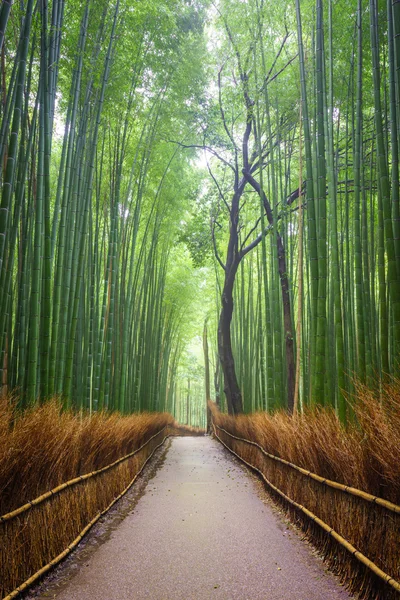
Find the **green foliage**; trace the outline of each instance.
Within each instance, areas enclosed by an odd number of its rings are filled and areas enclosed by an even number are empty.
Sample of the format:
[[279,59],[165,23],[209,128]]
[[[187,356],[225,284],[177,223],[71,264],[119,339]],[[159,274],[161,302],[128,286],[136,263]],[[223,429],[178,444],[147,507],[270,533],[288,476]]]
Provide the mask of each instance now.
[[[182,335],[193,294],[187,275],[176,266],[181,253],[173,249],[177,244],[180,216],[186,210],[187,194],[192,195],[198,184],[184,153],[168,140],[183,137],[191,125],[191,112],[202,92],[204,81],[202,62],[204,4],[178,1],[157,4],[121,2],[115,3],[87,1],[83,6],[69,6],[59,13],[60,44],[55,62],[55,78],[47,85],[39,72],[38,58],[45,59],[39,36],[51,40],[50,20],[59,3],[55,0],[49,6],[47,22],[39,11],[34,14],[28,49],[33,59],[26,96],[28,101],[21,120],[18,175],[26,204],[8,222],[2,275],[8,282],[2,289],[1,361],[3,385],[10,388],[19,385],[23,404],[58,392],[64,395],[66,404],[95,408],[119,409],[126,412],[148,408],[161,410],[167,406],[169,390],[173,387]],[[5,46],[10,66],[17,57],[18,23],[25,14],[22,5],[15,5]],[[41,148],[46,140],[44,108],[46,99],[51,112],[56,97],[54,123],[51,134],[51,156],[44,163]],[[36,175],[46,168],[49,176],[45,185],[47,205],[40,205]],[[48,263],[44,249],[36,245],[46,231],[53,231],[51,254]],[[6,101],[15,102],[10,69],[6,68]],[[31,327],[26,328],[29,298],[34,293],[35,302],[31,304]],[[30,139],[31,147],[25,172],[22,165]],[[14,180],[13,200],[22,197]],[[11,273],[17,293],[10,297],[11,281]],[[39,106],[39,119],[33,114],[36,98]],[[46,311],[39,314],[36,308],[42,303]],[[9,272],[15,255],[15,268]]]
[[[357,26],[357,2],[320,2],[322,19],[317,37],[316,6],[311,0],[299,1],[304,59],[299,69],[296,6],[282,2],[222,0],[217,6],[205,0],[130,1],[88,0],[82,4],[52,0],[42,6],[33,2],[14,3],[10,14],[0,13],[6,24],[3,49],[0,127],[2,195],[0,217],[0,374],[3,387],[20,389],[23,404],[56,393],[64,394],[66,404],[126,411],[166,407],[178,414],[187,395],[184,365],[208,315],[213,372],[218,371],[216,355],[217,317],[232,222],[237,218],[236,252],[244,252],[234,289],[233,346],[237,375],[247,410],[287,405],[287,342],[293,342],[299,302],[299,282],[303,279],[300,346],[300,404],[325,403],[336,406],[344,419],[343,391],[351,391],[350,372],[370,382],[375,371],[387,377],[398,374],[400,328],[398,292],[400,274],[398,176],[399,114],[398,19],[393,18],[394,38],[390,39],[386,4],[361,5],[361,26]],[[242,180],[244,130],[251,123],[248,147],[252,174],[270,205],[266,213],[262,194],[246,181],[233,215],[229,213],[232,199]],[[298,190],[300,176],[304,190],[304,264],[298,264],[299,243]],[[193,393],[199,408],[202,392],[200,358],[195,352],[197,391]],[[291,324],[285,321],[285,301],[290,298]],[[389,56],[396,56],[392,75],[389,71]],[[303,129],[300,139],[300,104]]]

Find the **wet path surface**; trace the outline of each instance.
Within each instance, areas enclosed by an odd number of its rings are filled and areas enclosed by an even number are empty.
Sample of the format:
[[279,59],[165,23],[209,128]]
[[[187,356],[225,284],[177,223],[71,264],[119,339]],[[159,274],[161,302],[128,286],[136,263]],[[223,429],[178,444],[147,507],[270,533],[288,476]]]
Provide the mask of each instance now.
[[148,483],[145,492],[125,518],[107,534],[105,541],[82,561],[73,563],[60,579],[40,592],[35,598],[56,598],[60,600],[126,600],[130,599],[173,600],[346,600],[350,597],[334,577],[326,573],[322,562],[268,503],[258,482],[217,442],[207,437],[173,439],[162,466]]

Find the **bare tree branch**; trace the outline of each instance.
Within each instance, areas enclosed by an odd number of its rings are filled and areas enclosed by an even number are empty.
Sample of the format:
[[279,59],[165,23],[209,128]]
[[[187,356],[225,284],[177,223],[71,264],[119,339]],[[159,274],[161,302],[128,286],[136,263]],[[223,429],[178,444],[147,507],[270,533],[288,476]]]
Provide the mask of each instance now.
[[240,76],[242,81],[243,81],[244,72],[242,68],[241,61],[241,57],[239,51],[233,38],[233,36],[227,21],[226,19],[218,9],[218,12],[222,19],[224,23],[224,25],[233,49],[236,55],[239,71]]
[[259,217],[256,222],[254,226],[247,235],[241,245],[241,250],[242,250],[248,240],[258,227],[259,224],[261,220],[261,217]]
[[[244,245],[251,235],[256,229],[262,217],[259,217],[255,225],[246,237],[241,247],[239,255],[241,259],[261,242],[262,238],[272,230],[274,226],[272,210],[270,214],[271,219],[267,217],[270,224],[247,246],[243,248]],[[290,206],[299,196],[299,189],[297,188],[286,198],[286,204]],[[253,184],[254,183],[258,189],[260,194],[261,189],[258,183],[250,176],[252,182],[249,181],[248,174],[244,173],[245,178],[251,184],[254,189],[256,189]],[[265,193],[263,193],[263,199],[264,207],[269,206],[269,202],[266,198]],[[289,211],[292,213],[297,212],[300,206],[296,206]],[[280,213],[277,217],[277,221],[282,220],[283,213]],[[304,183],[303,186],[302,196],[305,196],[304,187]],[[301,208],[305,208],[304,203]]]
[[210,167],[208,160],[207,161],[207,166],[210,177],[212,178],[218,190],[219,195],[224,204],[228,211],[228,213],[230,212],[230,208],[221,189],[219,184]]
[[[285,204],[289,206],[297,199],[299,198],[299,188],[296,188],[286,199]],[[304,181],[302,187],[301,195],[304,196],[305,194],[305,187],[306,181]]]
[[229,130],[226,121],[225,114],[222,102],[222,95],[221,76],[224,66],[224,64],[220,69],[218,73],[218,87],[219,105],[222,121],[225,130],[232,144],[235,149],[235,153],[237,153],[237,146],[233,137],[233,136]]
[[259,234],[249,245],[242,249],[241,250],[239,254],[241,260],[248,252],[249,252],[256,247],[269,232],[273,229],[273,225],[268,225],[264,230],[264,231]]
[[270,224],[273,225],[273,215],[272,211],[271,206],[264,191],[262,190],[260,185],[249,172],[243,170],[243,175],[246,180],[253,188],[259,195],[262,200],[264,207],[266,212],[267,218]]
[[176,144],[184,148],[188,149],[192,148],[205,150],[211,153],[223,163],[227,166],[235,173],[235,168],[231,164],[212,148],[210,146],[203,144],[185,144],[181,142],[174,140],[166,139],[167,142]]
[[215,257],[220,265],[225,272],[226,268],[221,259],[218,252],[216,243],[215,234],[215,221],[216,220],[211,217],[211,224],[210,222],[211,228],[211,232],[213,244],[214,253]]
[[249,105],[247,107],[247,120],[245,132],[243,137],[242,148],[243,160],[243,164],[244,170],[248,171],[250,167],[249,161],[248,150],[248,145],[252,126],[253,118],[253,109],[254,103],[250,101]]
[[267,84],[275,66],[277,61],[279,58],[282,52],[288,38],[290,34],[286,33],[279,49],[266,76],[265,79],[264,85],[266,85]]
[[264,84],[265,85],[269,84],[270,83],[276,79],[298,56],[298,53],[296,53],[275,75]]

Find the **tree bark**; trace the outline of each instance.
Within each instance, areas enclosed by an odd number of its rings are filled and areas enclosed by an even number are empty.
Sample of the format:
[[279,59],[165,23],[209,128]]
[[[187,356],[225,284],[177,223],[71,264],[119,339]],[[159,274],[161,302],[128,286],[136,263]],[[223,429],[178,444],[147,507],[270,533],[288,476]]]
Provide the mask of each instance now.
[[219,320],[218,333],[218,348],[221,365],[224,377],[224,391],[226,395],[229,414],[234,415],[243,413],[242,394],[237,380],[232,349],[231,334],[231,324],[234,304],[233,299],[233,287],[238,267],[240,261],[237,258],[232,262],[230,270],[226,269],[224,285],[221,298],[222,307]]
[[215,402],[218,408],[220,407],[220,384],[219,380],[220,370],[220,361],[219,356],[217,356],[215,372],[214,373],[214,378],[215,398]]

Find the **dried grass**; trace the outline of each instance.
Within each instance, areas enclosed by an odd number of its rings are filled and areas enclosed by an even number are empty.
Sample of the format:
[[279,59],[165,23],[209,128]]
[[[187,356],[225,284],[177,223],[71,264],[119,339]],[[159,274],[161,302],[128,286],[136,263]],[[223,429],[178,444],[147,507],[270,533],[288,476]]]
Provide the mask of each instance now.
[[132,452],[163,427],[174,423],[172,417],[165,413],[145,413],[123,417],[117,413],[77,414],[61,410],[60,404],[56,399],[41,406],[33,408],[21,414],[17,414],[13,398],[0,398],[0,514],[6,513],[62,483],[80,475],[97,470]]
[[358,384],[356,393],[351,401],[356,418],[345,427],[341,424],[333,410],[323,409],[308,410],[294,418],[282,411],[271,415],[265,412],[255,413],[249,416],[243,415],[235,418],[218,412],[212,407],[214,421],[232,433],[258,443],[268,452],[322,476],[363,490],[373,495],[377,495],[400,505],[400,381],[384,386],[378,399],[376,393]]
[[[256,442],[269,453],[291,462],[323,477],[386,499],[400,505],[400,381],[384,386],[379,397],[373,392],[360,385],[356,385],[356,395],[351,399],[355,418],[346,428],[339,422],[334,412],[326,409],[309,410],[293,419],[283,411],[271,415],[260,413],[236,418],[220,413],[212,405],[213,421],[234,435]],[[244,459],[262,471],[267,479],[293,500],[304,506],[328,524],[382,569],[396,579],[400,580],[400,517],[381,507],[364,501],[306,478],[301,473],[265,457],[257,448],[231,438],[223,433],[223,441]],[[394,598],[398,596],[335,543],[313,523],[286,505],[288,510],[322,551],[329,564],[346,582],[352,591],[369,600]]]
[[171,434],[175,436],[190,436],[195,437],[200,436],[204,436],[206,433],[205,429],[190,426],[182,424],[175,422],[173,426],[170,429]]
[[0,521],[0,596],[7,594],[56,557],[74,540],[89,522],[101,512],[128,486],[157,445],[161,443],[166,433],[163,429],[174,424],[173,418],[165,413],[132,415],[127,417],[114,414],[77,415],[70,412],[62,412],[56,400],[22,414],[16,414],[14,399],[8,398],[0,401],[0,480],[1,514],[5,514],[63,483],[81,475],[96,471],[133,452],[154,436],[150,442],[135,455],[112,468],[66,489],[17,517],[10,520]]

